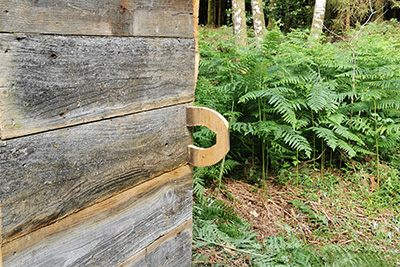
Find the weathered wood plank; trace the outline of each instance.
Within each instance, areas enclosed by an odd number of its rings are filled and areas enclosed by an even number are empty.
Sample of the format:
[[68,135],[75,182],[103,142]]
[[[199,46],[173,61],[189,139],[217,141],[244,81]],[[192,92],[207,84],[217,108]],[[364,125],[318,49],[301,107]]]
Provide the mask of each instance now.
[[50,223],[95,201],[164,172],[170,170],[187,163],[187,147],[192,141],[191,135],[186,126],[185,105],[179,105],[107,120],[67,128],[0,142],[0,199],[2,203],[2,211],[3,241],[5,242]]
[[159,36],[182,37],[193,37],[193,7],[191,1],[185,0],[99,0],[42,0],[38,1],[14,0],[1,0],[0,5],[0,32],[41,33],[87,35],[108,35],[131,36]]
[[1,213],[1,202],[0,205],[0,267],[3,267],[3,261],[2,246],[2,237],[1,232],[2,234],[2,228]]
[[167,173],[130,189],[64,218],[55,223],[8,243],[3,245],[4,267],[19,266],[50,266],[54,267],[61,266],[116,266],[131,257],[156,241],[183,224],[186,228],[182,230],[184,237],[182,241],[185,247],[179,248],[185,258],[190,252],[190,238],[187,233],[188,222],[191,218],[191,207],[192,169],[186,165],[174,171]]
[[193,101],[195,64],[194,43],[193,39],[96,37],[8,34],[0,34],[0,114],[0,138],[5,139],[82,123],[131,113],[154,108]]
[[182,266],[190,266],[191,262],[191,252],[192,230],[192,220],[190,220],[175,229],[166,235],[158,239],[147,247],[119,265],[119,267],[143,267],[166,266],[173,266],[177,267]]

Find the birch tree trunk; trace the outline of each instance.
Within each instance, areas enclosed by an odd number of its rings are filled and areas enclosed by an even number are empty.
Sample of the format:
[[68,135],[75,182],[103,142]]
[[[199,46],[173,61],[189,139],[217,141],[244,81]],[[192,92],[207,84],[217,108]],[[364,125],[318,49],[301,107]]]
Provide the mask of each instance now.
[[245,7],[245,1],[243,0],[232,0],[232,10],[233,32],[235,36],[236,34],[236,43],[239,45],[243,45],[243,46],[247,44],[247,28],[246,24]]
[[254,33],[256,37],[258,37],[261,41],[265,30],[265,20],[264,16],[262,0],[251,0],[251,6],[252,10],[253,22]]
[[317,39],[321,36],[323,25],[325,13],[326,4],[326,0],[316,0],[311,30],[311,37],[315,39]]

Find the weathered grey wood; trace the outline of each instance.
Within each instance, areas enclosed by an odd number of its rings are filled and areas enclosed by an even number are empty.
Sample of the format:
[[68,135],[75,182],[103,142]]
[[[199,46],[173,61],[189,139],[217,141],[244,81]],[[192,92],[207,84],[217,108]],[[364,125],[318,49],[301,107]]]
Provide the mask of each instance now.
[[67,126],[164,106],[192,101],[194,92],[194,40],[189,39],[155,38],[54,36],[10,34],[0,34],[0,114],[0,128],[1,138],[5,139]]
[[2,246],[2,237],[1,233],[2,231],[1,214],[1,202],[0,204],[0,267],[3,267],[3,261]]
[[179,105],[107,120],[67,128],[0,142],[0,199],[2,203],[2,211],[3,241],[5,242],[50,223],[93,202],[117,192],[144,180],[187,163],[187,147],[192,141],[191,135],[186,126],[185,105]]
[[193,37],[193,12],[192,1],[188,0],[77,0],[34,0],[30,1],[22,0],[0,0],[0,32],[44,33],[63,34],[92,35],[149,36]]
[[[4,262],[4,267],[27,266],[47,266],[51,267],[66,266],[116,266],[150,245],[158,239],[172,231],[185,225],[182,234],[182,239],[177,246],[183,243],[184,247],[177,247],[185,258],[191,253],[190,238],[187,232],[187,228],[190,224],[192,205],[191,193],[192,183],[192,169],[188,166],[184,166],[176,170],[165,174],[82,210],[59,221],[3,246]],[[159,257],[168,257],[168,252],[164,249]],[[178,265],[163,265],[167,266],[180,266]]]
[[162,266],[187,267],[191,265],[191,261],[192,221],[190,220],[183,224],[164,236],[158,239],[147,247],[119,265],[119,267],[147,267]]

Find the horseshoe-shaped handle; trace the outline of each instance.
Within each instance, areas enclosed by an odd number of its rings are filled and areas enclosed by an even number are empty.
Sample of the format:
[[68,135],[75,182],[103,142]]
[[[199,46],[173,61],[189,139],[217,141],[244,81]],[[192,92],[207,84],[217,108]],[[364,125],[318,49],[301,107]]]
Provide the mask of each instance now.
[[228,152],[230,148],[229,141],[229,125],[226,119],[219,113],[211,109],[202,107],[186,107],[187,127],[198,126],[205,126],[216,134],[216,143],[214,146],[207,148],[200,148],[193,145],[188,145],[189,155],[189,163],[195,166],[199,167],[210,166],[215,164],[219,162]]

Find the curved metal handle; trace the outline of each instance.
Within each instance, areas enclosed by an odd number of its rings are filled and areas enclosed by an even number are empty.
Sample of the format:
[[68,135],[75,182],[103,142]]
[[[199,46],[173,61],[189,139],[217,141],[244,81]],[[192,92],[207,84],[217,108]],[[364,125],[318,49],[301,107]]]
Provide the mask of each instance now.
[[189,163],[195,166],[199,167],[210,166],[215,164],[219,162],[228,152],[230,148],[229,141],[229,125],[226,119],[222,115],[215,111],[211,109],[202,107],[186,107],[187,122],[187,126],[204,126],[215,132],[216,136],[216,143],[214,146],[207,148],[200,148],[193,145],[188,145],[189,155]]

